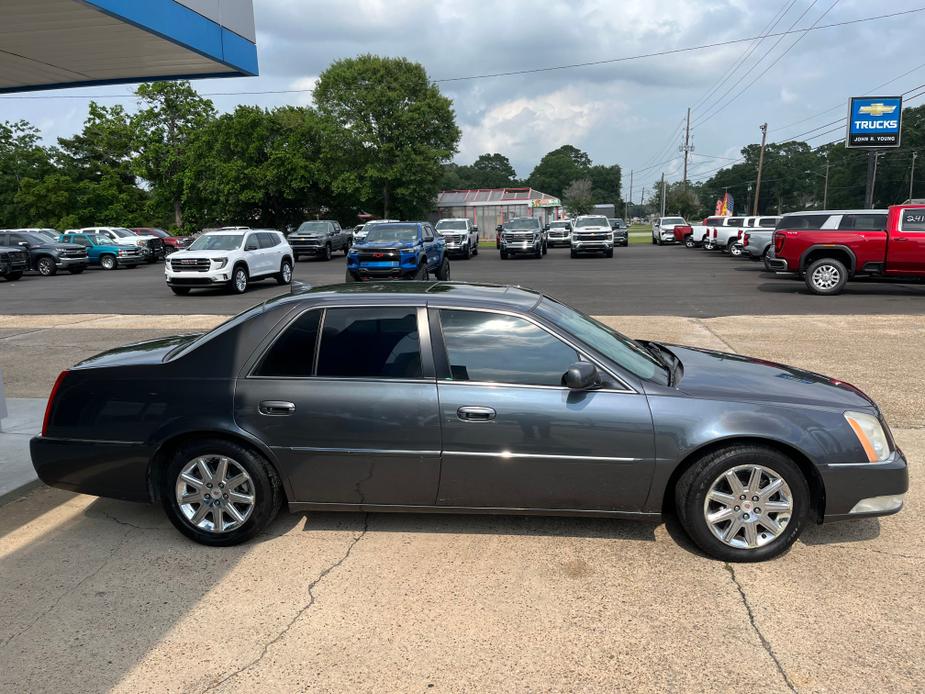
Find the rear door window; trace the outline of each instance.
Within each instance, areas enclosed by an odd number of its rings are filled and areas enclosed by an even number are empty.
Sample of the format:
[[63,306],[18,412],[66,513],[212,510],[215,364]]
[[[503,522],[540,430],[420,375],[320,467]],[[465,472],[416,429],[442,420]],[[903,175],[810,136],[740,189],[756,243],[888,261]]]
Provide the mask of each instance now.
[[842,230],[881,231],[886,230],[887,215],[883,214],[859,213],[861,214],[847,214],[843,215],[838,228]]
[[309,377],[313,374],[317,336],[322,311],[314,310],[305,313],[287,327],[272,345],[256,370],[254,375],[264,377],[287,378]]
[[326,377],[380,379],[398,379],[421,378],[422,369],[416,307],[389,308],[385,307],[345,308],[327,309],[324,315],[316,375]]
[[779,229],[800,230],[815,229],[821,229],[829,216],[825,214],[817,214],[804,215],[797,214],[793,215],[788,215],[783,217],[776,227]]

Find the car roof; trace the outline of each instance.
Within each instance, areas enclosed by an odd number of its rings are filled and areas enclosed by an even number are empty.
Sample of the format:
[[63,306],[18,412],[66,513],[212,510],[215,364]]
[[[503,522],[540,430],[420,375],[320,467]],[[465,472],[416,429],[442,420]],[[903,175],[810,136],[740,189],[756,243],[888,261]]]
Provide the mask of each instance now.
[[845,209],[843,210],[811,210],[787,213],[783,215],[785,217],[795,215],[824,215],[828,216],[850,214],[888,214],[888,209]]
[[289,303],[307,302],[328,305],[347,305],[356,303],[360,296],[363,304],[391,304],[401,299],[401,303],[426,303],[465,307],[504,308],[528,312],[540,301],[543,295],[533,290],[518,286],[493,284],[427,281],[423,282],[415,281],[393,282],[369,282],[331,285],[293,290],[292,294],[271,299],[264,304],[268,307]]

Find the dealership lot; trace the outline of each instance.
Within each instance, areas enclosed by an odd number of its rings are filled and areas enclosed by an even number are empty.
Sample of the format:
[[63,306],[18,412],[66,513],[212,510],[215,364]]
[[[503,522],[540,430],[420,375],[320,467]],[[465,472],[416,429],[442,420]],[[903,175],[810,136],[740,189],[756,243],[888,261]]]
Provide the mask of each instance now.
[[[810,296],[802,282],[782,280],[764,272],[760,263],[733,259],[718,253],[672,246],[633,245],[615,250],[615,258],[586,257],[570,259],[568,249],[553,249],[541,260],[519,258],[502,261],[494,248],[483,246],[477,258],[452,261],[452,278],[459,281],[517,284],[543,291],[593,315],[668,315],[691,316],[834,314],[838,315],[925,314],[925,285],[867,283],[860,281],[849,284],[841,297]],[[90,269],[78,277],[60,275],[48,278],[31,275],[16,283],[0,283],[3,314],[75,313],[80,314],[232,314],[286,290],[269,280],[254,283],[245,295],[230,295],[219,290],[202,290],[185,297],[175,297],[164,283],[162,264],[112,272]],[[344,282],[345,262],[339,253],[331,262],[307,260],[295,264],[293,279],[316,286]]]
[[[88,690],[151,691],[498,689],[645,691],[759,688],[763,691],[917,690],[925,674],[921,573],[925,556],[920,479],[925,452],[925,384],[916,376],[925,357],[922,287],[853,285],[839,298],[808,296],[800,284],[770,279],[754,264],[700,251],[642,246],[618,250],[614,259],[571,259],[554,250],[543,261],[500,261],[493,251],[453,266],[455,279],[516,282],[548,290],[632,335],[743,353],[817,370],[854,383],[880,402],[910,463],[912,483],[905,510],[897,516],[810,528],[789,554],[771,563],[730,566],[701,557],[674,525],[586,519],[362,514],[283,514],[260,540],[224,551],[195,545],[176,533],[159,509],[39,488],[6,502],[0,513],[0,691]],[[106,348],[149,337],[207,329],[235,311],[281,292],[269,281],[240,298],[217,294],[174,298],[163,285],[161,267],[115,273],[89,272],[78,278],[43,278],[0,287],[4,300],[0,326],[0,364],[10,397],[44,397],[59,369]],[[318,284],[342,278],[343,262],[297,264],[296,279]],[[37,293],[58,284],[44,299],[19,296],[31,285]],[[768,283],[787,292],[761,291]]]

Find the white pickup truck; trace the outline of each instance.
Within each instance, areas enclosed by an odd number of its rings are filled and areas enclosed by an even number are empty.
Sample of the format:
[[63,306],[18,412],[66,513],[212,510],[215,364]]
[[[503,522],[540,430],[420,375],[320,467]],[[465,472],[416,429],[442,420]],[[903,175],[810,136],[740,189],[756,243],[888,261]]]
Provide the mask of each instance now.
[[718,248],[727,249],[730,239],[737,240],[739,230],[743,228],[745,217],[719,216],[707,217],[701,225],[692,225],[692,232],[688,237],[689,241],[685,244],[689,246],[699,245],[708,250]]
[[675,243],[675,226],[686,226],[687,222],[682,217],[661,217],[654,220],[652,226],[652,245],[662,245],[666,243]]

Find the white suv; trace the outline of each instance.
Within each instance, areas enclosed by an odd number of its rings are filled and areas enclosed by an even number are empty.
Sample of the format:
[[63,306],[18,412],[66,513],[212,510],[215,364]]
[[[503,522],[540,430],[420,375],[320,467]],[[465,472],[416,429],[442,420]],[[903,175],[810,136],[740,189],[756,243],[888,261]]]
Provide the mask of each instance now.
[[176,295],[186,295],[193,288],[225,287],[231,292],[240,294],[246,291],[249,282],[270,277],[275,278],[280,285],[290,284],[292,279],[293,251],[282,234],[276,230],[213,231],[202,235],[187,248],[174,252],[165,262],[165,281]]
[[75,230],[69,230],[65,233],[91,233],[108,238],[114,245],[139,248],[144,259],[149,263],[157,262],[159,256],[164,256],[163,251],[158,255],[156,248],[163,248],[163,243],[158,237],[151,235],[140,235],[124,227],[88,227]]

